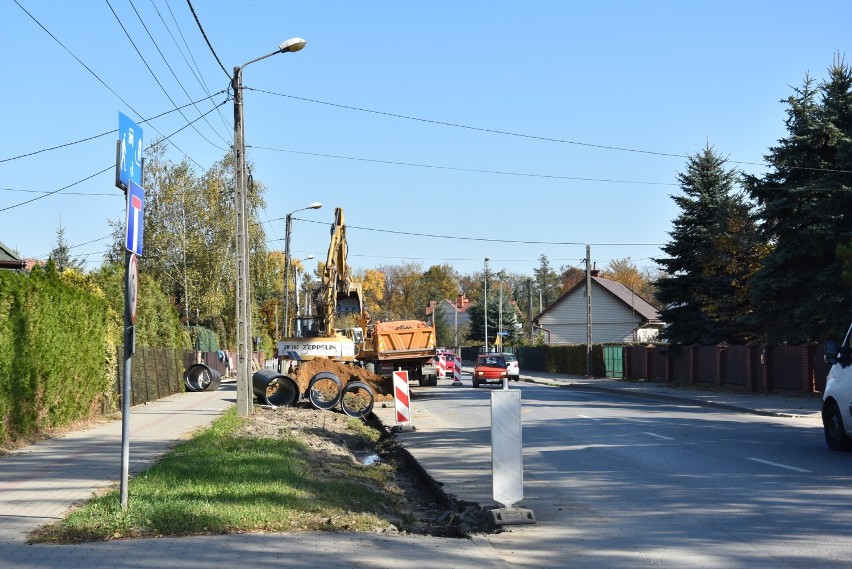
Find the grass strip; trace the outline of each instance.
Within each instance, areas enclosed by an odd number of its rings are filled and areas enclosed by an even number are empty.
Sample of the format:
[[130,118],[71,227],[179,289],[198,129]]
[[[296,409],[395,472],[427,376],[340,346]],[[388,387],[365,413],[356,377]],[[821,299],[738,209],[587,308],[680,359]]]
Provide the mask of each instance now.
[[[393,499],[382,489],[389,472],[383,465],[365,467],[347,456],[335,456],[309,448],[294,434],[275,439],[250,437],[239,432],[246,419],[239,417],[232,408],[206,429],[175,447],[156,464],[133,478],[128,487],[128,508],[121,509],[118,489],[96,497],[70,513],[61,521],[40,528],[30,535],[30,542],[71,542],[131,538],[253,532],[284,532],[322,530],[375,531],[389,526],[383,516],[393,512]],[[369,433],[358,432],[361,437],[372,438]]]

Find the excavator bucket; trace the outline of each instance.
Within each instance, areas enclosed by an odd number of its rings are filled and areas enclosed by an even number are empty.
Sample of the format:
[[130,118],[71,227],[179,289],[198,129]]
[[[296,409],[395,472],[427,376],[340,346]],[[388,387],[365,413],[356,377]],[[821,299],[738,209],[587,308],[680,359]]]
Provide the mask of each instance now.
[[351,314],[361,314],[363,303],[362,285],[359,283],[355,283],[350,280],[348,284],[340,286],[337,291],[337,314],[343,316]]

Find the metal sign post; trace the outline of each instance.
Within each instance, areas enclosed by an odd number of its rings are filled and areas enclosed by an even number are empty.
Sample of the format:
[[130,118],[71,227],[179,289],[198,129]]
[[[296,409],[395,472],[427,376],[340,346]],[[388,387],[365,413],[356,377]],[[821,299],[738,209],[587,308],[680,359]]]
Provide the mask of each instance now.
[[137,255],[141,256],[142,250],[144,192],[141,186],[143,162],[142,155],[142,129],[122,113],[119,113],[119,138],[117,142],[116,163],[116,186],[124,191],[127,199],[127,207],[125,247],[125,271],[124,348],[122,394],[122,434],[120,500],[121,508],[126,508],[128,503],[129,453],[130,431],[130,406],[132,394],[131,372],[132,368],[132,357],[135,352],[135,329],[138,295],[138,266]]

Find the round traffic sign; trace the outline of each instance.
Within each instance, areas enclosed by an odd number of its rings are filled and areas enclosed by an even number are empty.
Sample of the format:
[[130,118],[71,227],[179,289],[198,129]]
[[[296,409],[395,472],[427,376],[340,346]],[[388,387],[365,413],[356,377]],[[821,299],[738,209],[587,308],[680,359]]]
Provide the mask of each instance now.
[[137,312],[138,288],[138,260],[136,254],[131,254],[129,258],[127,270],[126,296],[127,302],[127,310],[130,318],[131,324],[135,324]]

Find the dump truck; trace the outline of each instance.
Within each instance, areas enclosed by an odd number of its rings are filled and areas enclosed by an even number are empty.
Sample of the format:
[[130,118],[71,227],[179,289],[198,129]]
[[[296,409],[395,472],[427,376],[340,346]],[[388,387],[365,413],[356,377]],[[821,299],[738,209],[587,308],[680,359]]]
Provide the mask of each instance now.
[[362,322],[365,327],[363,338],[356,360],[369,370],[383,377],[391,377],[393,371],[403,370],[408,372],[410,381],[418,381],[420,386],[437,386],[437,370],[434,359],[437,353],[435,328],[421,321],[413,320],[378,322],[371,325],[367,324],[367,319],[362,318]]

